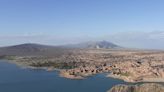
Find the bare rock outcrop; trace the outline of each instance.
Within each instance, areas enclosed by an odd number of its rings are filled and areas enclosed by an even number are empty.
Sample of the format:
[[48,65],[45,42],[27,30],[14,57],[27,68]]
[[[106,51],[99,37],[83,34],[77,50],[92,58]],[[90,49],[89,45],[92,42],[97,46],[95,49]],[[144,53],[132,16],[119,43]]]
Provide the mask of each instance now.
[[115,86],[107,92],[164,92],[164,85],[160,84],[150,83],[152,84],[148,84],[136,85],[129,85],[131,86],[127,85],[119,85]]

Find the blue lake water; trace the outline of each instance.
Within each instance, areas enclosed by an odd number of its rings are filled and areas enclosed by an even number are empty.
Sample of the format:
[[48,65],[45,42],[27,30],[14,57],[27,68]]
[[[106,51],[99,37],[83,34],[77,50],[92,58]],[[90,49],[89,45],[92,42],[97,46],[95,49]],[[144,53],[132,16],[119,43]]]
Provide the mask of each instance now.
[[40,70],[34,69],[36,70],[30,69],[24,69],[19,67],[14,64],[11,64],[4,61],[6,60],[0,60],[0,92],[105,92],[109,89],[118,84],[128,84],[124,82],[123,81],[111,78],[107,78],[104,74],[100,74],[90,77],[87,78],[83,80],[73,80],[60,77],[56,71],[52,72],[48,72],[44,70]]

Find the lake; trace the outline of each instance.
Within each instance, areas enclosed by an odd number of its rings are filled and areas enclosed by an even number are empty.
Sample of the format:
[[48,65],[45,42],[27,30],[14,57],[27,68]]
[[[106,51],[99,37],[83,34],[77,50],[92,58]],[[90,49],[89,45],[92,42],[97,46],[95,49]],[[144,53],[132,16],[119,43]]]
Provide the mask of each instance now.
[[100,74],[93,76],[87,78],[82,80],[74,80],[63,78],[59,76],[57,71],[49,72],[39,69],[28,69],[22,68],[13,64],[9,63],[4,60],[0,60],[0,92],[105,92],[109,89],[118,84],[127,84],[127,83],[121,80],[110,78],[105,77],[105,74]]

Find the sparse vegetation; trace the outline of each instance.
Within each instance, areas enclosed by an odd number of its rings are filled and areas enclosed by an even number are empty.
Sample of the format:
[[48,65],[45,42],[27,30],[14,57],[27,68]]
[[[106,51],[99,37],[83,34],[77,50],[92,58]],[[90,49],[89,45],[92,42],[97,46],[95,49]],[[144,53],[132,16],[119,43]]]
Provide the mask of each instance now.
[[0,59],[4,59],[11,60],[15,60],[16,58],[16,56],[10,55],[2,55],[4,56],[0,56]]
[[127,77],[131,75],[130,72],[121,72],[120,75],[122,76],[126,76]]
[[38,67],[53,67],[59,69],[71,69],[76,68],[82,64],[82,62],[36,62],[38,63],[33,63],[29,66]]

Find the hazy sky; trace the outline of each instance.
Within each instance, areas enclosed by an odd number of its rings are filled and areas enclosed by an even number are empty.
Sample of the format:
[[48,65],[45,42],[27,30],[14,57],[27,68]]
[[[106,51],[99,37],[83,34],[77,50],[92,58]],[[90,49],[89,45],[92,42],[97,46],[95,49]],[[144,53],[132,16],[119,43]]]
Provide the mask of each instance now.
[[164,49],[164,0],[0,0],[0,46],[10,45],[24,43],[40,43],[45,44],[56,45],[81,42],[95,40],[105,40],[113,42],[122,46],[136,48],[147,48]]

